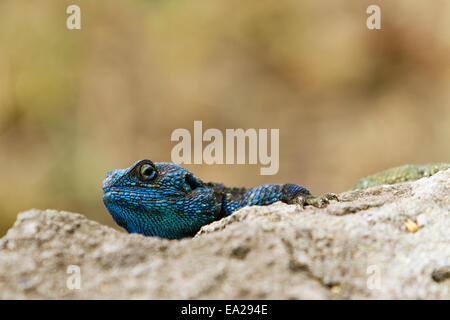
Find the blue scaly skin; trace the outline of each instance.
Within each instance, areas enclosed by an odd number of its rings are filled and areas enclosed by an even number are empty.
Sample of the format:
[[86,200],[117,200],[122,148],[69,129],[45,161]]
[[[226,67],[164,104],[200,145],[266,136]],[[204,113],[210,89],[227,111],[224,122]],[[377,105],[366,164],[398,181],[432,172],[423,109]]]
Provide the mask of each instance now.
[[149,160],[145,159],[137,162],[127,169],[119,169],[108,172],[102,186],[104,193],[103,202],[117,224],[131,233],[138,233],[148,236],[158,236],[163,238],[174,239],[194,236],[202,226],[229,215],[242,207],[254,205],[268,205],[280,200],[286,204],[311,205],[318,207],[325,207],[331,199],[338,200],[334,194],[326,194],[320,197],[315,197],[305,188],[292,184],[269,184],[250,189],[242,188],[229,188],[217,183],[204,183],[183,167],[167,162],[154,163]]

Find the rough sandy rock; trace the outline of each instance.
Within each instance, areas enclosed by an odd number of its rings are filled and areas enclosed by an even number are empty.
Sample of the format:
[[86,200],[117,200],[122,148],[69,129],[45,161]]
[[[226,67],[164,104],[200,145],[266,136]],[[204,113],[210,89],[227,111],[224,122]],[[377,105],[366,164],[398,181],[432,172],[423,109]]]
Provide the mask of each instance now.
[[[425,298],[450,299],[450,169],[417,181],[341,193],[342,203],[332,202],[327,209],[308,208],[302,209],[279,203],[270,206],[245,208],[227,218],[204,227],[194,238],[175,241],[126,234],[88,220],[83,215],[64,212],[32,210],[19,215],[15,224],[0,241],[0,299],[43,298],[134,298],[203,299],[240,298],[297,299],[362,298],[412,299]],[[80,289],[72,289],[77,282],[77,270],[80,271]]]

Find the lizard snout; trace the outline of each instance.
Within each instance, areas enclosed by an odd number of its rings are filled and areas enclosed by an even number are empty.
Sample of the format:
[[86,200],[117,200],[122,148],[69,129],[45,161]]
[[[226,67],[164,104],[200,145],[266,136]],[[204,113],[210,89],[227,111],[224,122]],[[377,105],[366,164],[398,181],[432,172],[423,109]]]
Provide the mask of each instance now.
[[103,191],[106,192],[107,192],[107,190],[116,184],[117,181],[122,175],[125,170],[123,169],[120,169],[116,170],[110,171],[106,173],[106,177],[103,181],[102,186]]

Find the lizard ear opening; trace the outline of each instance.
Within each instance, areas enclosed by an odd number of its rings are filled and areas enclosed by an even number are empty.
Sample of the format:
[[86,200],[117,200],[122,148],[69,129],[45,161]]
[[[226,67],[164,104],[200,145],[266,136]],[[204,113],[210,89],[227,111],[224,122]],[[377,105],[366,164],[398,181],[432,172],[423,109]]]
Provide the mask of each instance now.
[[197,188],[202,186],[202,182],[200,181],[191,174],[187,174],[185,177],[185,183],[189,186],[191,190],[193,190]]

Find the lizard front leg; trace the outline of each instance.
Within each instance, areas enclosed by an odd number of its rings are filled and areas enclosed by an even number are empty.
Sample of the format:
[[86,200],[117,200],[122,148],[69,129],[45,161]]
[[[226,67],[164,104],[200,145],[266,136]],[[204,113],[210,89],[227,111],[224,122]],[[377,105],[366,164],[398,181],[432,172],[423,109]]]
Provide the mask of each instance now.
[[321,196],[305,195],[302,195],[304,194],[299,195],[290,202],[289,204],[296,204],[303,207],[306,205],[311,205],[315,207],[321,208],[326,207],[329,203],[330,200],[334,200],[339,201],[338,197],[335,194],[331,193],[327,193]]
[[311,205],[315,207],[321,208],[326,207],[329,203],[329,201],[334,200],[339,201],[338,197],[333,193],[327,193],[321,196],[314,196],[306,189],[296,185],[290,184],[285,184],[281,191],[284,196],[280,200],[288,204],[295,204],[303,207],[307,205]]
[[258,205],[262,206],[271,204],[277,201],[281,201],[288,204],[294,204],[303,206],[310,205],[321,208],[326,206],[330,200],[339,200],[335,194],[330,193],[317,197],[313,196],[308,190],[300,186],[292,184],[269,184],[249,189],[239,188],[224,188],[223,185],[216,184],[216,193],[221,192],[222,208],[221,216],[226,216],[245,206]]

